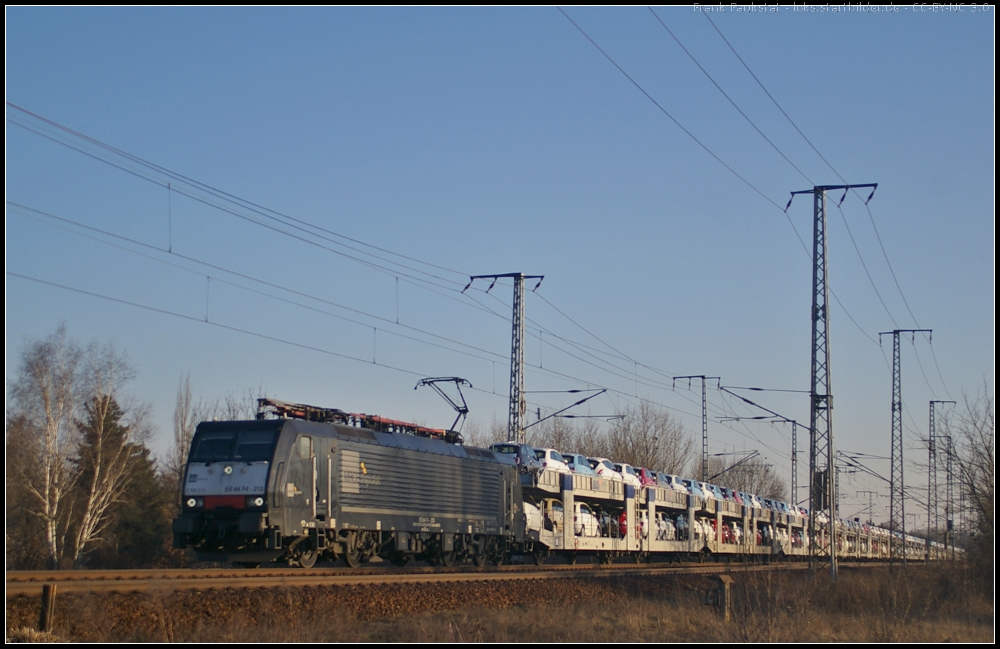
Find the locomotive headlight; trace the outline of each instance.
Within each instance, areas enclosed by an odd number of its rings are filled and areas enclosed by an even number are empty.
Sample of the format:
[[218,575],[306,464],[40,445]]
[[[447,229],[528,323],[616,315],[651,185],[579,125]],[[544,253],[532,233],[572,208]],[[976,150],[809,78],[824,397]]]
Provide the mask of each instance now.
[[248,496],[246,499],[246,505],[249,507],[263,507],[265,502],[264,498],[260,496]]
[[187,506],[192,508],[196,506],[197,502],[195,498],[191,498],[187,499],[186,504]]
[[224,474],[228,475],[232,474],[233,470],[232,466],[226,465],[223,470]]
[[185,503],[187,507],[191,508],[204,507],[204,498],[197,498],[191,497],[186,500]]

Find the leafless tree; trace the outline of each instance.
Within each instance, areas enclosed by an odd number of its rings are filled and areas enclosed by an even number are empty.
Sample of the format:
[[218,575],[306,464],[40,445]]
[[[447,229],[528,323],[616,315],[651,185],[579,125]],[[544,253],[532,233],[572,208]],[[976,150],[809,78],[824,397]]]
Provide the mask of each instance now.
[[42,569],[50,566],[43,529],[36,514],[37,502],[28,486],[37,483],[40,475],[38,463],[40,440],[36,430],[31,427],[24,414],[13,416],[8,411],[5,433],[6,449],[6,513],[5,546],[8,569]]
[[607,433],[600,428],[600,425],[596,420],[587,418],[582,420],[583,423],[577,428],[576,437],[576,451],[589,457],[610,457],[611,453]]
[[11,387],[11,406],[7,423],[17,422],[16,432],[21,439],[14,440],[8,431],[8,445],[17,441],[17,448],[26,458],[12,467],[20,492],[28,495],[25,507],[41,524],[50,567],[79,562],[88,548],[100,542],[100,533],[109,524],[109,508],[120,499],[130,480],[130,457],[149,429],[146,424],[148,408],[126,396],[121,389],[135,375],[126,357],[112,346],[92,344],[86,351],[68,338],[63,325],[55,333],[42,340],[29,343],[22,352],[19,373]]
[[630,407],[619,413],[608,434],[608,444],[609,458],[615,461],[673,474],[682,474],[694,455],[694,443],[686,434],[681,423],[677,421],[665,410],[660,409],[643,400],[638,407]]
[[232,391],[226,393],[216,405],[213,413],[210,408],[205,408],[205,415],[211,414],[212,416],[221,420],[248,420],[256,418],[259,398],[266,397],[266,393],[262,385],[255,388],[249,387],[240,392]]
[[740,491],[755,494],[761,497],[775,499],[783,501],[787,500],[787,486],[770,464],[756,460],[751,460],[737,465],[738,461],[728,462],[722,457],[710,457],[708,466],[709,476],[717,476],[709,482]]
[[63,556],[77,475],[70,460],[76,449],[76,436],[73,422],[79,397],[78,371],[84,354],[82,349],[67,338],[65,326],[60,326],[56,332],[43,340],[32,342],[23,350],[18,377],[10,389],[15,416],[23,418],[23,424],[39,441],[32,446],[34,476],[26,473],[27,466],[11,467],[19,476],[32,501],[30,509],[43,525],[45,540],[52,568],[58,567]]
[[171,478],[171,482],[179,485],[183,477],[183,471],[189,452],[195,429],[200,419],[200,410],[204,410],[200,402],[197,407],[193,402],[190,381],[190,375],[186,374],[181,378],[177,394],[173,420],[174,443],[173,448],[167,453],[166,468]]
[[506,441],[507,437],[507,425],[494,418],[488,427],[484,427],[479,421],[469,419],[466,423],[462,433],[465,445],[482,448],[487,448],[492,444]]
[[954,426],[948,425],[955,445],[955,458],[966,506],[970,508],[976,525],[972,546],[970,550],[973,559],[983,572],[992,575],[994,566],[995,520],[995,409],[994,398],[985,385],[982,392],[973,397],[965,395],[962,409]]
[[75,564],[80,563],[88,547],[100,543],[102,533],[110,523],[110,508],[121,499],[131,481],[135,465],[136,444],[147,432],[146,426],[148,407],[137,403],[124,394],[123,389],[135,376],[135,372],[124,353],[120,352],[111,344],[99,346],[93,343],[87,353],[82,380],[86,393],[90,395],[84,406],[85,414],[76,424],[80,434],[78,456],[76,464],[78,492],[70,555]]
[[553,448],[563,452],[584,452],[578,448],[576,431],[573,426],[565,419],[554,417],[541,422],[526,429],[526,440],[528,444],[536,448]]

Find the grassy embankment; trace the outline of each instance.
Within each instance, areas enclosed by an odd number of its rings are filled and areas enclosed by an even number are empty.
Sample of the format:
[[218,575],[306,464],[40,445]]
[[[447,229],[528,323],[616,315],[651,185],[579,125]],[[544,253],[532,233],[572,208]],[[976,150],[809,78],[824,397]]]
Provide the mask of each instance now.
[[[708,641],[771,642],[785,641],[990,642],[993,638],[993,581],[979,578],[966,565],[954,565],[910,566],[906,571],[881,568],[843,570],[835,587],[824,574],[812,580],[803,572],[734,572],[732,619],[726,624],[703,602],[716,581],[706,577],[648,577],[411,586],[265,589],[139,594],[59,595],[53,635],[37,639],[96,642],[155,641],[214,642],[331,641],[650,642]],[[7,603],[7,640],[28,639],[38,620],[39,598],[10,598]]]

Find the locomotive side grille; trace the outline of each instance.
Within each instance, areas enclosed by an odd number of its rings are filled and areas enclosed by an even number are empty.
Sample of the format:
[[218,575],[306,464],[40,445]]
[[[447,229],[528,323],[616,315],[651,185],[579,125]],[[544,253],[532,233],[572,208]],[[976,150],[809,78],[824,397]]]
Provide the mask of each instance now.
[[[428,453],[416,453],[403,449],[369,445],[352,444],[345,441],[340,446],[349,456],[357,452],[359,467],[335,482],[343,487],[338,495],[341,506],[379,510],[391,510],[417,512],[432,512],[477,518],[497,519],[502,515],[501,464]],[[357,490],[352,489],[356,478]]]

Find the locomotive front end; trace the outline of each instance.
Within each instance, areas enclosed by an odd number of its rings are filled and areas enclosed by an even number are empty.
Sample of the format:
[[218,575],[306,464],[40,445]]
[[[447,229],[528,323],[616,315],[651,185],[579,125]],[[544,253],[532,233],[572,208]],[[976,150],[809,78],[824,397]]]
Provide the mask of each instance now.
[[281,421],[238,421],[234,422],[205,422],[199,425],[193,439],[181,490],[181,515],[173,521],[174,544],[176,548],[194,547],[200,557],[225,559],[236,553],[245,558],[252,554],[261,554],[253,561],[262,562],[281,554],[280,542],[269,520],[269,503],[273,496],[269,491],[275,448],[282,425]]

